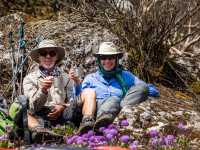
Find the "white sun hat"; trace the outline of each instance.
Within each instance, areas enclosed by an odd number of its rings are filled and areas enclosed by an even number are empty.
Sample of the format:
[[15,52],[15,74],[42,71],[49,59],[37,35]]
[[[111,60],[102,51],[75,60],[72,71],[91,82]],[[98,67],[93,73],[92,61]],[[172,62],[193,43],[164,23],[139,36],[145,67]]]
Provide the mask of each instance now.
[[119,59],[120,58],[123,56],[123,52],[119,51],[119,48],[112,42],[104,42],[100,44],[99,51],[93,55],[96,57],[98,57],[102,55],[118,55]]
[[31,51],[30,54],[29,54],[32,59],[38,63],[39,63],[39,52],[43,51],[44,50],[55,50],[57,54],[58,60],[59,63],[65,56],[65,51],[63,47],[57,46],[57,45],[54,40],[46,40],[48,39],[41,41],[38,46]]

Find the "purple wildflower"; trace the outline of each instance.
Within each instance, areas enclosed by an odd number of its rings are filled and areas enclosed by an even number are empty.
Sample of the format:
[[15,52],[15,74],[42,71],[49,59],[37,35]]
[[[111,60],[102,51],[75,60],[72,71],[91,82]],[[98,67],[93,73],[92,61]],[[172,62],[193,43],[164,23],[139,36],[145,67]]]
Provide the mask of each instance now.
[[103,127],[100,127],[99,130],[99,132],[105,132],[103,131],[107,128]]
[[137,141],[136,139],[135,142],[134,140],[132,144],[138,145],[139,143],[138,139]]
[[104,129],[103,133],[106,134],[108,134],[110,131],[111,130],[107,128],[105,129]]
[[137,150],[137,146],[139,142],[139,141],[136,140],[132,142],[129,147],[130,149],[131,150]]
[[80,145],[85,143],[83,139],[79,138],[81,139],[77,139],[76,144]]
[[114,124],[110,124],[108,127],[108,129],[116,129],[118,127]]
[[149,134],[151,138],[158,137],[159,136],[159,132],[156,130],[150,130],[148,134]]
[[130,139],[130,137],[128,135],[124,135],[120,137],[120,141],[126,143],[128,143]]
[[95,134],[93,130],[89,130],[91,131],[88,131],[87,136],[88,134],[88,138],[94,135]]
[[73,144],[74,140],[71,138],[66,138],[66,143],[70,145],[71,144]]
[[89,138],[89,142],[94,142],[92,143],[97,142],[96,136],[92,136]]
[[71,137],[66,137],[66,143],[69,144],[73,144],[74,142],[79,136],[75,135]]
[[168,135],[165,137],[164,138],[165,145],[170,145],[174,142],[175,138],[175,136],[173,135]]
[[71,137],[74,141],[75,140],[80,136],[77,135],[75,135]]
[[181,122],[180,122],[177,127],[182,130],[185,130],[185,125]]
[[115,129],[111,129],[108,133],[114,135],[112,136],[116,136],[118,133],[119,132]]
[[127,120],[122,120],[120,123],[121,126],[128,126],[129,124],[128,120],[126,119]]
[[81,140],[85,139],[84,138],[80,136],[76,138],[76,141]]
[[130,150],[137,150],[137,145],[133,144],[132,144],[129,146]]
[[109,133],[105,135],[107,136],[106,137],[108,141],[111,141],[113,139],[113,135]]
[[159,144],[159,140],[156,136],[155,138],[152,138],[151,141],[151,145],[153,146],[157,146]]
[[81,137],[85,138],[89,138],[88,133],[85,133],[81,135],[83,136]]
[[107,139],[103,136],[97,136],[95,137],[97,141],[105,141]]

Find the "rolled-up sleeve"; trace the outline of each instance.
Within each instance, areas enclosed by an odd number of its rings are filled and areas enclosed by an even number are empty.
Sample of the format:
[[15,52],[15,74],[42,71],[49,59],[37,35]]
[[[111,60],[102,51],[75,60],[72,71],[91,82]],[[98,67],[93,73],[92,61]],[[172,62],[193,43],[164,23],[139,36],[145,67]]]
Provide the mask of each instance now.
[[91,83],[93,80],[91,77],[91,75],[87,75],[84,79],[81,85],[81,90],[83,90],[87,88],[93,88],[91,87]]
[[34,83],[32,77],[30,76],[26,76],[23,81],[23,86],[24,94],[29,100],[29,104],[30,110],[34,112],[38,111],[43,107],[47,100],[48,95],[44,94],[37,84],[38,83]]

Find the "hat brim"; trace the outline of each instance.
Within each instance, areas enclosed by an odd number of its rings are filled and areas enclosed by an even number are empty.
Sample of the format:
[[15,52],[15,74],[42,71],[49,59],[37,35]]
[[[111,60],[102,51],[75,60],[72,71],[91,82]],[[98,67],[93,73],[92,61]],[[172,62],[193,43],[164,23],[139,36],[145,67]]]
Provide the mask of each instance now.
[[98,53],[92,54],[96,57],[99,57],[103,55],[105,56],[106,55],[117,55],[118,58],[122,58],[123,57],[123,53],[121,52],[117,52],[119,53]]
[[29,54],[29,55],[32,59],[33,60],[38,63],[39,63],[39,51],[46,50],[46,49],[51,50],[55,50],[57,54],[57,58],[58,58],[57,62],[59,62],[63,60],[65,56],[65,52],[64,48],[60,47],[45,47],[41,48],[36,48],[32,50]]

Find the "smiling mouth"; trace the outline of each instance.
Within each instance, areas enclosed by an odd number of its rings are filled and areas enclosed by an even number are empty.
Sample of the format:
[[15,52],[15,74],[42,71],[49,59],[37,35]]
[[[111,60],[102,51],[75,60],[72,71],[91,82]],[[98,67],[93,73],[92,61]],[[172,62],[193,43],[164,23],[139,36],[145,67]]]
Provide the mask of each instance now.
[[52,63],[52,61],[45,61],[45,63]]
[[112,65],[108,64],[110,65],[103,65],[106,67],[112,67]]

